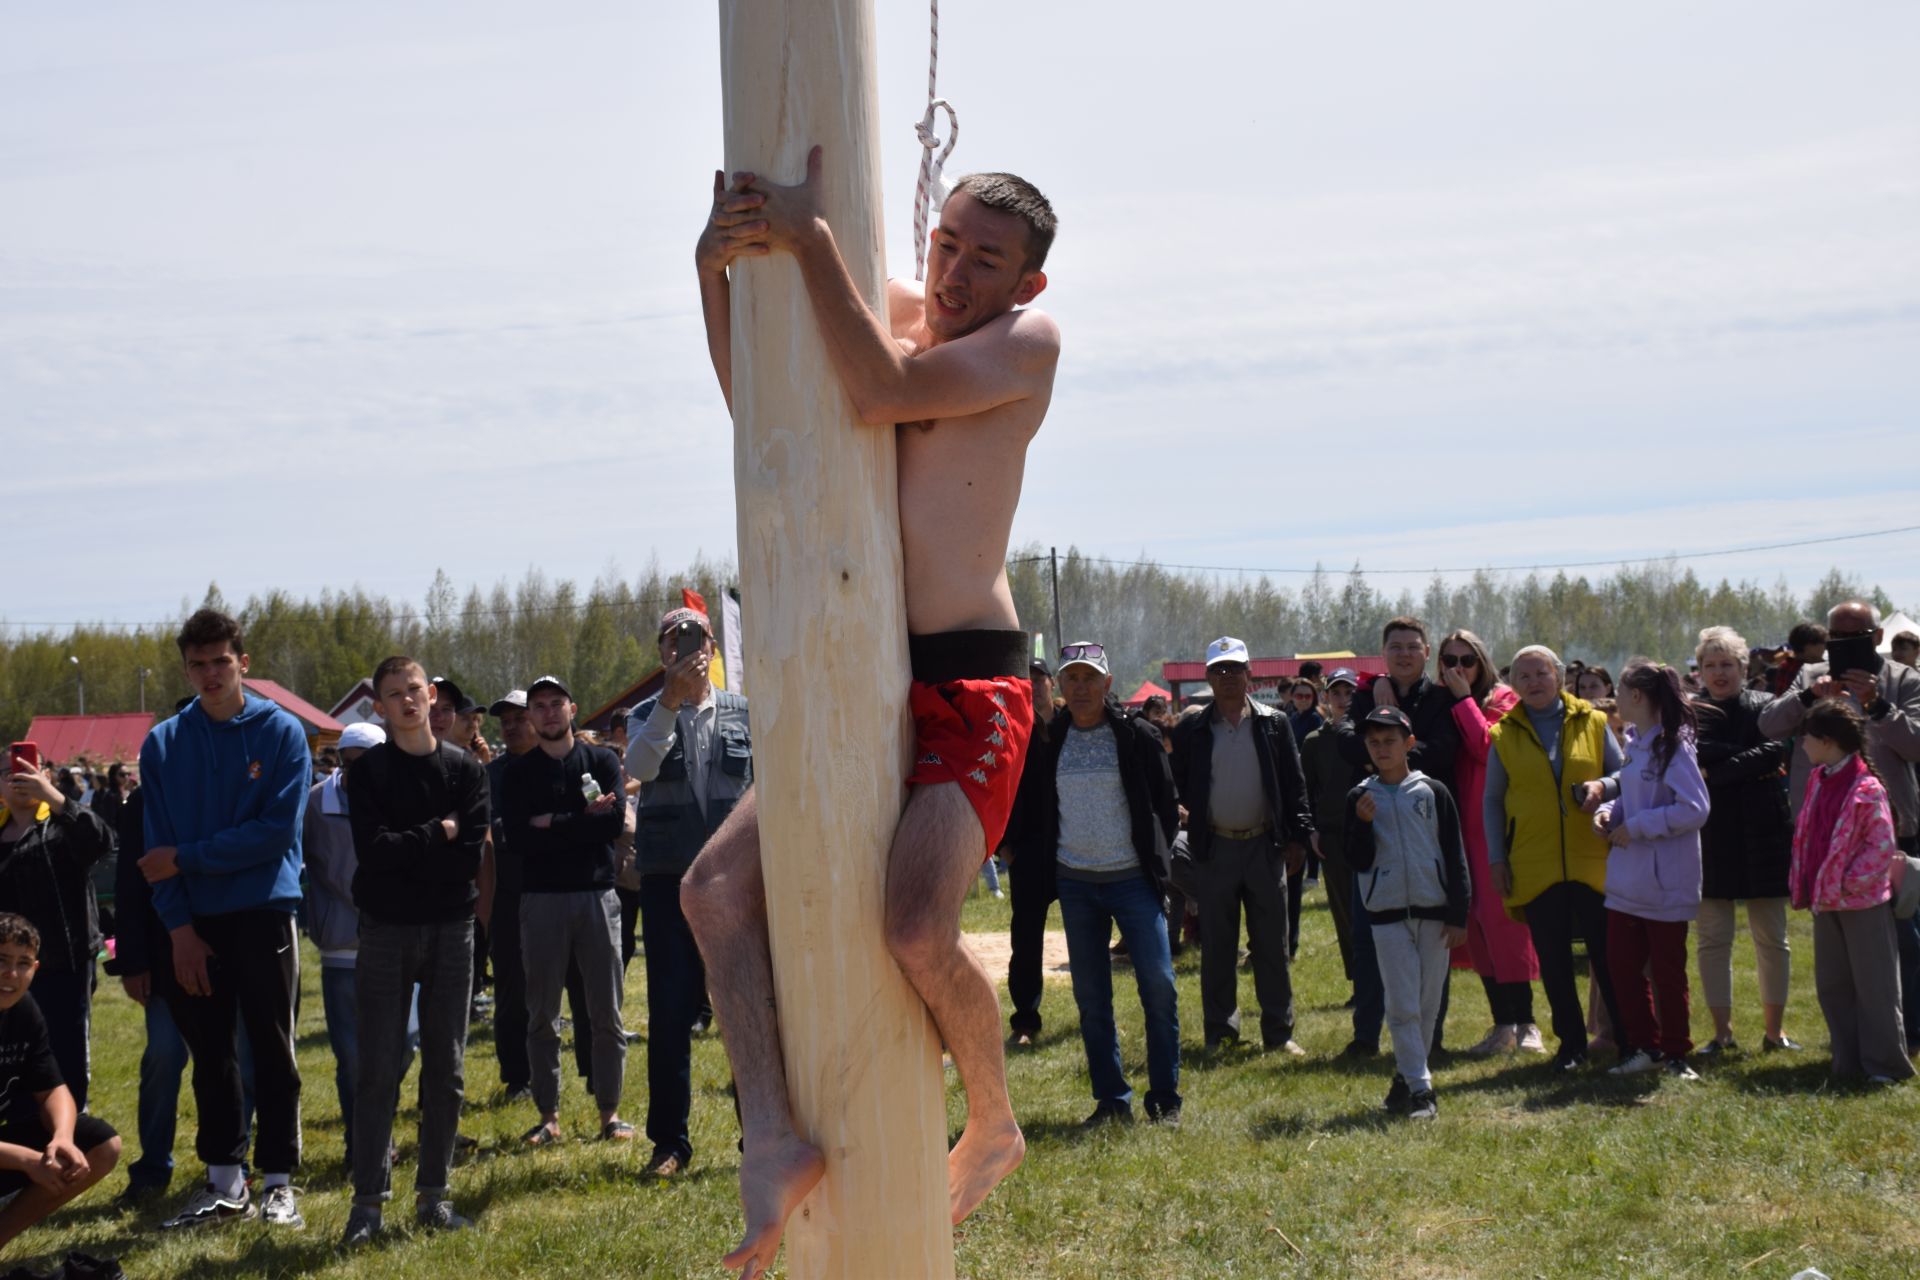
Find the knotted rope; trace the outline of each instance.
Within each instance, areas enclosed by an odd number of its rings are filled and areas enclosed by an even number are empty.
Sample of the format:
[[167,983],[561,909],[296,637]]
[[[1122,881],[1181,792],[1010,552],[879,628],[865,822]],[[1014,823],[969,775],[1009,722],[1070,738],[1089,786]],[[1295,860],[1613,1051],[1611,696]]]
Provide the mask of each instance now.
[[[936,212],[944,203],[949,190],[943,176],[943,169],[957,142],[958,130],[957,112],[949,102],[936,96],[938,53],[938,0],[930,0],[931,11],[928,104],[915,130],[923,152],[915,199],[914,224],[916,264],[916,280],[925,280],[929,212]],[[946,113],[948,124],[944,146],[934,130],[937,113],[943,109]]]

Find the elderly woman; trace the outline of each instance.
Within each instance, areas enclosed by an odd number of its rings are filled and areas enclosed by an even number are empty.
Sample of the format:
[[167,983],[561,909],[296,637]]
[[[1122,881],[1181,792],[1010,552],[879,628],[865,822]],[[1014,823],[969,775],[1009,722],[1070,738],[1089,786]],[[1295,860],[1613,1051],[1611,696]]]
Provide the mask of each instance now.
[[1552,1068],[1563,1073],[1584,1065],[1587,1051],[1586,1024],[1574,971],[1572,946],[1575,936],[1585,938],[1589,963],[1614,1026],[1619,1026],[1619,1009],[1607,967],[1607,927],[1604,892],[1608,847],[1574,797],[1576,788],[1618,771],[1623,756],[1602,714],[1564,689],[1564,669],[1555,652],[1543,646],[1527,646],[1515,655],[1509,678],[1521,701],[1491,726],[1482,818],[1492,877],[1510,917],[1527,924],[1558,1041]]
[[1483,981],[1494,1026],[1468,1053],[1483,1055],[1516,1051],[1546,1052],[1534,1019],[1531,982],[1539,977],[1539,967],[1526,926],[1508,916],[1487,861],[1483,800],[1493,724],[1520,701],[1512,688],[1497,681],[1485,644],[1472,631],[1456,630],[1440,641],[1438,660],[1441,678],[1455,700],[1451,709],[1460,740],[1452,780],[1472,881],[1473,892],[1467,944],[1455,951],[1455,964],[1475,970]]
[[1743,687],[1748,645],[1733,629],[1722,626],[1702,630],[1695,656],[1705,691],[1699,698],[1698,759],[1709,788],[1711,813],[1702,834],[1702,899],[1699,912],[1698,960],[1702,990],[1715,1024],[1714,1038],[1699,1051],[1706,1058],[1733,1050],[1731,961],[1736,901],[1745,900],[1749,932],[1755,945],[1764,1025],[1763,1051],[1799,1048],[1783,1033],[1782,1020],[1789,989],[1790,955],[1787,934],[1788,878],[1793,830],[1785,779],[1792,746],[1788,740],[1771,740],[1760,730],[1759,715],[1773,700],[1765,693]]

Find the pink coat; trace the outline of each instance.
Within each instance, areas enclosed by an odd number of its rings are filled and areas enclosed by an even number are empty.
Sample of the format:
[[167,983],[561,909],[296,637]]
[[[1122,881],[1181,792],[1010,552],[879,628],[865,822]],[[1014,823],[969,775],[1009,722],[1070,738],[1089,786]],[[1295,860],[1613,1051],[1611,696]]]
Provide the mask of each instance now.
[[1845,802],[1832,833],[1829,854],[1815,873],[1807,863],[1813,855],[1808,847],[1806,820],[1812,812],[1814,795],[1823,771],[1817,768],[1810,771],[1793,842],[1790,884],[1793,907],[1821,912],[1865,909],[1890,900],[1894,895],[1893,875],[1898,850],[1892,816],[1884,786],[1873,774],[1863,772]]
[[1461,744],[1455,759],[1455,793],[1472,880],[1472,899],[1467,945],[1454,951],[1454,967],[1468,968],[1501,983],[1538,980],[1540,971],[1528,927],[1508,916],[1500,893],[1491,881],[1482,808],[1490,747],[1489,715],[1496,721],[1520,701],[1516,693],[1506,685],[1498,685],[1489,693],[1486,713],[1470,697],[1459,700],[1452,709]]

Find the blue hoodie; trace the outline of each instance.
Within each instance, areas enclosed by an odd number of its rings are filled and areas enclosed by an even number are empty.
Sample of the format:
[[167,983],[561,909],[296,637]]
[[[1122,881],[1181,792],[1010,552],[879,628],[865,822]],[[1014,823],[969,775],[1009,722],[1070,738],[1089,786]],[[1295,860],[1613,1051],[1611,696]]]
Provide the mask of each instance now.
[[180,874],[153,884],[153,908],[169,930],[191,923],[194,918],[261,907],[295,912],[300,902],[301,832],[311,775],[311,756],[300,722],[272,702],[249,694],[238,714],[223,723],[208,717],[197,700],[181,713],[150,730],[140,756],[146,847],[175,846]]

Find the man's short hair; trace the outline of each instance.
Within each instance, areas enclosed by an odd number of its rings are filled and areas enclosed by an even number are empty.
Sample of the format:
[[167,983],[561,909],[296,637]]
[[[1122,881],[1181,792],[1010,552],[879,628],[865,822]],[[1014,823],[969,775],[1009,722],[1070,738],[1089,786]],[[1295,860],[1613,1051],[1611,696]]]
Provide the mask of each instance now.
[[1920,646],[1920,634],[1912,631],[1902,631],[1894,636],[1891,641],[1892,646]]
[[41,946],[41,937],[35,926],[23,916],[10,912],[0,913],[0,944],[20,946],[38,952]]
[[610,726],[623,726],[631,715],[633,708],[625,705],[615,707],[610,714]]
[[191,615],[184,624],[176,640],[177,646],[183,658],[189,648],[216,646],[228,643],[236,655],[246,653],[242,628],[237,619],[221,611],[210,608],[202,608]]
[[374,670],[372,682],[376,699],[381,696],[383,680],[394,674],[404,672],[410,669],[419,670],[424,678],[424,667],[416,660],[406,655],[394,655],[383,660]]
[[1803,648],[1811,644],[1825,644],[1828,639],[1828,630],[1824,625],[1811,621],[1801,621],[1790,630],[1787,641],[1788,648],[1796,654]]
[[1025,222],[1028,230],[1028,245],[1024,271],[1037,271],[1043,267],[1057,230],[1057,220],[1051,204],[1043,194],[1029,182],[1014,174],[1002,172],[985,172],[966,175],[954,184],[953,193],[964,193],[985,207],[1017,215]]
[[1382,629],[1381,638],[1382,646],[1386,645],[1392,633],[1396,631],[1410,631],[1417,634],[1424,645],[1431,642],[1426,624],[1419,619],[1409,616],[1397,616],[1386,622]]

